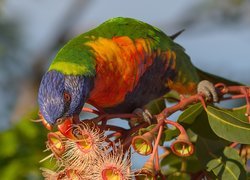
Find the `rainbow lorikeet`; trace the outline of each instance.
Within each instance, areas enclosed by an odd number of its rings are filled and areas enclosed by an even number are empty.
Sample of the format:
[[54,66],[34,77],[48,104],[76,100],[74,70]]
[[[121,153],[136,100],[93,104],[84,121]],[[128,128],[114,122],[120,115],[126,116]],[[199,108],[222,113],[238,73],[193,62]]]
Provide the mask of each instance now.
[[200,75],[207,75],[193,66],[189,57],[181,46],[173,41],[173,37],[169,37],[157,28],[143,22],[134,19],[118,17],[107,21],[95,28],[74,38],[65,45],[57,54],[48,70],[43,77],[41,83],[38,96],[38,100],[41,114],[49,127],[62,122],[65,118],[72,117],[79,115],[85,102],[88,101],[102,108],[108,113],[130,113],[138,107],[142,107],[150,101],[165,94],[171,90],[173,90],[181,94],[193,94],[197,92],[197,84],[203,79]]

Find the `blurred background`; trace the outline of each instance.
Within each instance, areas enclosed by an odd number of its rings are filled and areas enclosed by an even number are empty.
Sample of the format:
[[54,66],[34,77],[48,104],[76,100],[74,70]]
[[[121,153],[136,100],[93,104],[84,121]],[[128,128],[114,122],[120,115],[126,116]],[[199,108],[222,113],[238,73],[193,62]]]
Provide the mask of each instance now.
[[56,53],[69,39],[94,27],[106,20],[113,17],[122,16],[136,18],[162,29],[165,33],[170,35],[185,28],[185,32],[175,40],[184,47],[196,66],[206,71],[243,83],[250,84],[250,4],[249,0],[194,0],[190,1],[184,0],[165,0],[151,1],[139,0],[135,1],[131,0],[124,1],[114,0],[103,1],[99,0],[27,0],[0,0],[0,145],[0,179],[41,179],[38,161],[46,155],[41,151],[46,148],[44,144],[46,132],[42,126],[28,121],[37,118],[37,91],[42,76]]

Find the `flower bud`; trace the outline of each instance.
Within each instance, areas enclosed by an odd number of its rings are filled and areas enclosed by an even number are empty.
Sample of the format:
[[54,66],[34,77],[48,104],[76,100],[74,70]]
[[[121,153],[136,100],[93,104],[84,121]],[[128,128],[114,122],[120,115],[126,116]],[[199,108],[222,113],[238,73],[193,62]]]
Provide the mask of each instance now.
[[194,147],[192,143],[190,141],[187,135],[185,134],[186,135],[181,134],[177,139],[177,140],[175,141],[171,144],[171,148],[172,152],[178,156],[185,157],[192,155],[194,152]]
[[135,136],[132,141],[132,145],[135,151],[139,154],[146,156],[152,153],[153,149],[152,142],[154,140],[154,136],[150,131],[148,132],[147,132],[141,136]]
[[142,169],[136,172],[135,173],[135,179],[138,180],[146,180],[144,179],[151,180],[156,180],[156,174],[157,174],[155,170],[153,161],[151,160],[150,160],[146,162],[142,168]]
[[65,144],[63,140],[63,135],[59,132],[51,132],[47,134],[48,139],[47,144],[50,149],[54,154],[57,157],[61,157],[61,156],[65,151]]

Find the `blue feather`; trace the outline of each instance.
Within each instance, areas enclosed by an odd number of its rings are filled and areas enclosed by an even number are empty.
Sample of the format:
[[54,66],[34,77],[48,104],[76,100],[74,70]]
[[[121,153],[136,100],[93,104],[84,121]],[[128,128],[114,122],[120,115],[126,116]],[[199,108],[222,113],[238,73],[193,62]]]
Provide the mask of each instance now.
[[[40,111],[45,120],[50,124],[53,125],[55,124],[57,119],[74,115],[75,114],[79,114],[84,104],[92,86],[92,79],[82,76],[65,75],[55,70],[50,71],[46,72],[42,79],[39,90],[38,95],[38,102],[40,107]],[[70,93],[71,99],[70,105],[64,101],[64,92]]]

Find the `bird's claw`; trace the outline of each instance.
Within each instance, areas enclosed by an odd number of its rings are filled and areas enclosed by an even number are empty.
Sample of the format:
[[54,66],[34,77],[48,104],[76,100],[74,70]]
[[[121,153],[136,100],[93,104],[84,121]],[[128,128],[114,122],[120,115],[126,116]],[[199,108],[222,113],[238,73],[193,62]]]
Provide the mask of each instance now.
[[150,112],[146,109],[144,110],[140,108],[138,108],[136,109],[132,112],[138,116],[138,117],[142,119],[149,124],[152,124],[152,121],[153,117]]
[[209,81],[205,80],[204,80],[200,82],[199,83],[197,87],[198,94],[199,93],[201,93],[205,95],[206,99],[206,100],[211,101],[209,100],[213,100],[213,102],[218,102],[219,98],[218,99],[218,94],[217,94],[215,86]]

